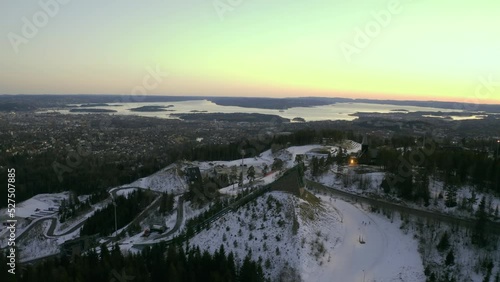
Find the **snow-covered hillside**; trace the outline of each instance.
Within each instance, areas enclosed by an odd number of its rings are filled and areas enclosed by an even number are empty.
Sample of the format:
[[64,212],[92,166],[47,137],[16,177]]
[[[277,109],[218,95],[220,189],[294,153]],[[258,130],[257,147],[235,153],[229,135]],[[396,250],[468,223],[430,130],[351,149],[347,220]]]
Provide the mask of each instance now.
[[[16,205],[16,209],[15,211],[16,217],[23,218],[29,218],[33,219],[42,217],[53,214],[57,211],[62,201],[63,200],[67,200],[69,196],[69,192],[62,192],[64,193],[44,194],[40,194],[36,195],[29,199],[19,203]],[[7,215],[7,209],[5,208],[0,210],[1,217]]]
[[[322,196],[320,198],[326,206],[337,211],[341,217],[341,235],[336,239],[338,243],[330,253],[331,257],[330,261],[324,262],[323,266],[305,273],[304,281],[322,281],[326,282],[337,281],[425,281],[424,271],[421,258],[418,252],[418,242],[410,235],[403,234],[399,228],[399,223],[397,219],[392,223],[385,217],[367,212],[358,206],[341,200]],[[304,270],[312,269],[309,267]],[[360,243],[360,240],[366,243]]]
[[183,193],[187,191],[187,186],[185,180],[179,176],[179,171],[183,169],[182,167],[175,164],[172,164],[161,170],[149,176],[145,177],[126,185],[123,185],[123,187],[139,187],[156,191],[161,192],[165,192],[177,194]]
[[[411,236],[402,233],[397,222],[391,223],[387,218],[374,214],[370,214],[362,209],[347,202],[324,196],[317,198],[309,192],[306,200],[281,192],[272,192],[241,208],[237,213],[229,214],[215,222],[208,230],[202,232],[189,241],[191,245],[197,245],[213,253],[223,244],[226,251],[232,250],[241,261],[249,252],[253,259],[262,261],[265,271],[274,282],[284,277],[296,279],[300,276],[303,281],[323,281],[327,282],[338,281],[362,281],[364,273],[367,281],[424,281],[423,267],[417,248],[417,243]],[[359,243],[360,236],[367,243],[363,244]],[[296,281],[284,279],[280,281]]]
[[190,240],[190,245],[196,245],[212,253],[219,249],[222,244],[226,250],[232,251],[241,262],[249,252],[254,260],[261,260],[265,271],[275,281],[287,264],[294,270],[299,264],[299,242],[293,232],[293,216],[294,212],[292,196],[284,193],[272,192],[242,207],[235,213],[228,214],[212,224],[210,229],[202,232]]

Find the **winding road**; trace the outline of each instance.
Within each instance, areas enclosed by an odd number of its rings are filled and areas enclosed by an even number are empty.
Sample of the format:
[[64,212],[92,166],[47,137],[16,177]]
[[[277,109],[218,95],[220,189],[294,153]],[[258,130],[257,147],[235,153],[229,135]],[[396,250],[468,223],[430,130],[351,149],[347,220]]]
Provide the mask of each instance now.
[[[56,237],[64,236],[69,234],[77,230],[85,224],[85,220],[72,227],[64,232],[60,234],[54,234],[55,229],[57,226],[57,221],[58,217],[50,216],[48,217],[43,217],[35,220],[26,228],[21,233],[17,235],[17,241],[21,241],[29,232],[31,230],[38,225],[45,221],[51,221],[51,224],[48,229],[44,236],[51,238]],[[119,187],[121,188],[112,189],[110,193],[114,197],[118,196],[117,193],[119,190],[134,189],[145,189],[142,187]],[[157,193],[159,192],[153,191],[151,191]]]
[[165,238],[170,236],[176,232],[181,227],[183,219],[184,213],[184,195],[181,195],[178,200],[177,209],[177,213],[176,222],[173,228],[168,231],[169,232],[164,233],[154,239],[156,239]]
[[[47,238],[55,238],[68,235],[76,231],[82,227],[85,223],[85,219],[69,229],[65,230],[64,232],[59,234],[55,234],[54,232],[57,226],[57,222],[58,218],[53,216],[37,219],[28,225],[21,233],[17,235],[16,241],[21,242],[31,230],[41,224],[45,221],[50,221],[50,225],[46,232],[43,235]],[[153,209],[159,205],[160,201],[159,202],[160,197],[158,197],[132,221],[133,222],[139,218],[149,213],[151,209]],[[146,189],[143,187],[132,187],[122,187],[109,190],[110,198],[118,196],[117,192],[121,190],[132,189]],[[26,260],[22,263],[28,263],[36,261],[42,259],[36,258],[32,260]],[[183,199],[182,195],[179,199],[179,203],[182,207],[183,203]],[[176,222],[176,226],[181,224],[178,216],[178,222]],[[159,194],[161,192],[150,190],[155,193]],[[58,255],[54,254],[47,257]],[[181,222],[182,220],[182,211],[181,213]],[[109,241],[113,239],[107,240]]]
[[[217,213],[206,219],[202,222],[197,225],[200,226],[205,226],[212,223],[223,216],[229,212],[236,210],[250,201],[262,195],[266,192],[270,191],[270,186],[266,185],[258,189],[235,202],[217,212]],[[159,243],[158,239],[162,239],[168,237],[173,234],[179,229],[181,224],[183,220],[183,214],[182,216],[183,209],[181,203],[181,198],[180,196],[178,208],[177,219],[176,224],[173,229],[166,233],[160,236],[153,239],[152,241],[133,244],[133,248],[139,249]],[[198,230],[193,233],[191,237],[205,229],[201,228],[199,229],[195,227],[194,230]],[[175,239],[168,239],[170,240],[160,241],[168,244],[172,243]],[[185,240],[188,238],[184,238],[181,240]]]

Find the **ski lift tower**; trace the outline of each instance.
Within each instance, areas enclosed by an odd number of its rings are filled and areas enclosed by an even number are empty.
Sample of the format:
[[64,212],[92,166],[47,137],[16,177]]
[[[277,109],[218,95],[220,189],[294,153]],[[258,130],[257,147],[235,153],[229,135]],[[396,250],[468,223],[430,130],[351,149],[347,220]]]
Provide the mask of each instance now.
[[243,168],[244,162],[244,160],[245,150],[242,149],[240,152],[241,156],[241,165]]

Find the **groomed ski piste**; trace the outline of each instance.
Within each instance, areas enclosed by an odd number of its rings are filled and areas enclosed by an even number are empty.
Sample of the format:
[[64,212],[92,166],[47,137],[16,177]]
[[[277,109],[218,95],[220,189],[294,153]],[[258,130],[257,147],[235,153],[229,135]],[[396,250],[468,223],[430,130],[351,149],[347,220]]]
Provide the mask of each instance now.
[[387,218],[380,215],[367,212],[358,205],[336,199],[319,196],[322,201],[340,214],[341,222],[337,222],[337,228],[341,230],[338,243],[330,252],[331,256],[330,262],[326,262],[321,266],[303,268],[303,281],[316,281],[320,282],[335,281],[425,281],[424,271],[421,258],[418,252],[418,242],[414,240],[411,234],[405,234],[399,229],[400,223],[397,219],[392,224]]

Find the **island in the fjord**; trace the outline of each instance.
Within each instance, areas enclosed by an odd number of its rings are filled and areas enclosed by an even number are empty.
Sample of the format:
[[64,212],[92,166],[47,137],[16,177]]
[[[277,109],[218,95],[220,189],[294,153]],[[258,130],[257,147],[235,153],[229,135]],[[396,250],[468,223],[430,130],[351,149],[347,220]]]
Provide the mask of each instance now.
[[153,105],[149,105],[147,106],[143,106],[135,108],[130,109],[130,111],[137,112],[161,112],[168,111],[167,109],[175,106],[171,105],[163,106]]
[[291,120],[294,122],[305,122],[307,121],[303,118],[301,117],[296,117]]
[[95,108],[73,108],[69,110],[69,112],[78,113],[111,113],[118,112],[115,110],[107,109]]
[[104,103],[85,103],[87,104],[83,104],[78,107],[84,108],[97,107],[101,107],[110,106],[110,104]]

